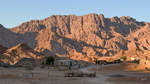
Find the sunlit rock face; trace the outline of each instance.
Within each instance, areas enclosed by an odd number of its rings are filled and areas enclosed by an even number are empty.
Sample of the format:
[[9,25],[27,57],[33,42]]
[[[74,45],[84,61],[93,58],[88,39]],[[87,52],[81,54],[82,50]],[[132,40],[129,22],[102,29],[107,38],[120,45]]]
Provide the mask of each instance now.
[[[86,14],[88,15],[81,16],[69,15],[67,16],[63,15],[59,15],[51,16],[43,20],[33,20],[29,22],[26,22],[16,27],[9,30],[3,28],[0,30],[0,34],[4,35],[2,36],[6,36],[6,40],[0,35],[0,41],[0,45],[5,45],[8,47],[10,47],[19,43],[20,42],[25,43],[35,50],[44,54],[48,56],[49,55],[53,55],[55,54],[59,56],[69,56],[73,59],[91,61],[94,57],[111,56],[120,56],[125,55],[129,56],[134,55],[138,56],[140,53],[137,52],[141,51],[139,52],[144,52],[150,50],[150,41],[149,37],[150,33],[150,24],[145,22],[139,22],[135,19],[128,16],[117,17],[107,18],[102,14]],[[8,31],[10,35],[6,35]],[[5,31],[6,33],[3,32]]]

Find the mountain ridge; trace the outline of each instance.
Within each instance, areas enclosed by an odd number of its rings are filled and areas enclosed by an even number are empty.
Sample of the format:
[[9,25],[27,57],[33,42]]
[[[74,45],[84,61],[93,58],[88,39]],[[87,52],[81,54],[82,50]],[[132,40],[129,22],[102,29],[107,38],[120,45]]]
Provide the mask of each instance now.
[[[50,55],[67,56],[71,57],[73,59],[91,61],[94,57],[111,56],[120,56],[125,55],[127,56],[132,55],[136,55],[137,57],[137,51],[135,50],[139,49],[143,51],[147,51],[150,50],[150,41],[148,35],[150,35],[150,30],[149,32],[150,24],[146,22],[139,22],[135,19],[131,17],[127,16],[117,17],[116,16],[111,18],[105,18],[103,14],[89,14],[81,16],[71,15],[66,16],[60,15],[52,16],[42,20],[33,20],[29,22],[26,22],[14,28],[8,30],[18,35],[19,41],[18,43],[23,42],[21,43],[25,43],[28,45],[36,51],[44,53],[46,56]],[[15,45],[17,44],[12,44]]]

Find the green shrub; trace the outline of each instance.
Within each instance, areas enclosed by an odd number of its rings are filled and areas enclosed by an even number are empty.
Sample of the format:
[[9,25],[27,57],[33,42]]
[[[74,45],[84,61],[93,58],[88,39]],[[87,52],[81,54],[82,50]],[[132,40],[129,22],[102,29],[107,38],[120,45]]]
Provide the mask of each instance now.
[[126,56],[122,56],[119,58],[123,61],[126,61],[127,57]]
[[55,61],[54,57],[50,56],[46,59],[46,63],[44,64],[50,65],[54,65],[54,61]]

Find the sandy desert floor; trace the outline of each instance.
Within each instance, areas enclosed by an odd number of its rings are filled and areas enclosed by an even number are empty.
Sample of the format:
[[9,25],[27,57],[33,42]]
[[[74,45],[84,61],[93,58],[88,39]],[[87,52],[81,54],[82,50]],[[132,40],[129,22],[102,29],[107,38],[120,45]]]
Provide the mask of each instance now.
[[[79,77],[64,77],[64,73],[67,71],[59,71],[55,69],[43,69],[37,68],[32,71],[23,69],[24,68],[0,68],[0,84],[92,84],[87,81],[92,79],[94,78],[81,77],[83,78]],[[48,74],[49,72],[49,76]],[[32,74],[33,73],[35,74]]]
[[104,84],[106,83],[107,84],[107,83],[110,84],[108,83],[115,84],[150,84],[150,72],[146,71],[148,72],[134,71],[128,71],[132,69],[127,70],[126,71],[123,67],[124,64],[114,64],[116,65],[112,64],[114,65],[99,66],[96,70],[96,68],[90,68],[90,71],[94,71],[98,70],[98,75],[97,73],[98,78],[96,79],[101,79],[101,77],[104,78]]
[[[64,73],[67,71],[59,71],[53,68],[48,69],[46,68],[43,69],[39,68],[35,68],[34,70],[27,70],[23,68],[4,68],[0,67],[0,84],[149,84],[150,82],[150,74],[148,73],[139,72],[123,71],[119,71],[121,70],[117,69],[117,65],[108,65],[104,66],[98,66],[97,71],[97,77],[93,78],[85,77],[64,77]],[[96,67],[97,66],[93,66],[95,65],[80,69],[79,71],[86,72],[92,72],[96,71]],[[112,70],[107,68],[110,67],[112,67],[116,69],[117,70],[112,69]]]

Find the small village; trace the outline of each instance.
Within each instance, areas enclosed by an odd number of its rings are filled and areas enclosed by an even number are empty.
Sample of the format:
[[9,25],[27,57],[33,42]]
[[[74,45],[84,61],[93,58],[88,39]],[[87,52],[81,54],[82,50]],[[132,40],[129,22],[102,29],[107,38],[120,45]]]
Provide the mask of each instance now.
[[[114,75],[113,74],[112,72],[116,73],[114,74],[117,74],[113,76],[117,76],[121,79],[123,75],[117,75],[119,74],[124,74],[124,69],[125,68],[119,68],[128,64],[128,65],[133,67],[135,70],[130,70],[130,68],[128,72],[125,71],[126,73],[130,73],[133,71],[134,71],[133,73],[138,74],[138,71],[142,70],[142,69],[147,72],[149,72],[150,70],[148,64],[149,64],[149,60],[148,59],[142,60],[138,58],[133,57],[129,58],[122,57],[118,59],[114,59],[109,57],[104,58],[101,60],[96,59],[92,62],[88,62],[75,60],[69,59],[71,58],[63,57],[50,56],[45,58],[44,58],[41,60],[37,60],[29,58],[24,58],[19,61],[14,65],[5,64],[1,63],[0,70],[0,74],[1,72],[0,78],[3,77],[14,78],[14,79],[20,77],[21,79],[19,80],[23,80],[28,79],[28,81],[26,82],[33,82],[33,80],[35,80],[34,84],[35,83],[43,78],[48,81],[43,81],[43,83],[48,84],[58,84],[61,82],[68,84],[69,84],[69,81],[67,82],[64,80],[69,79],[71,80],[75,78],[76,79],[75,83],[80,83],[83,81],[85,81],[86,82],[81,84],[85,84],[87,81],[87,79],[95,80],[99,80],[98,79],[105,83],[108,82],[108,84],[113,84],[108,81],[113,80],[110,77]],[[146,78],[145,75],[139,75],[140,80],[146,82],[145,84],[149,84],[147,83],[148,79],[146,75]],[[106,77],[106,79],[102,79],[98,77],[103,77],[104,74],[104,78],[105,78],[106,73],[109,77]],[[112,70],[115,68],[116,67],[115,71]],[[138,67],[142,66],[142,68],[140,68]],[[113,69],[109,69],[112,67]],[[53,81],[51,80],[55,80],[55,82]],[[56,80],[58,81],[60,82],[56,82]],[[32,81],[30,80],[29,79],[32,79]],[[137,71],[136,69],[134,68],[137,68]],[[97,83],[96,83],[94,84],[99,84]],[[131,65],[136,65],[134,66]],[[144,76],[145,78],[142,77]],[[114,78],[116,77],[111,77]],[[61,79],[60,81],[58,80]],[[144,65],[144,69],[143,67]],[[4,71],[5,69],[5,73]],[[82,81],[81,79],[82,77]]]

